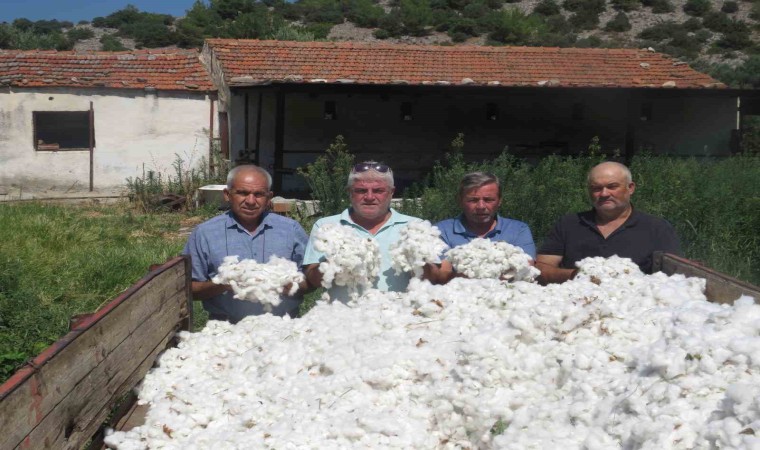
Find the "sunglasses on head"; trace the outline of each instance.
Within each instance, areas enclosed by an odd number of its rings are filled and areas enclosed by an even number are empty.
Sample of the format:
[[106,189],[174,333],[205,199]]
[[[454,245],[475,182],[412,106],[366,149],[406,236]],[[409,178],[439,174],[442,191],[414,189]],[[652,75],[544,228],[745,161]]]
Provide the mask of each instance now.
[[386,173],[390,171],[389,166],[379,163],[372,161],[368,161],[360,163],[353,165],[353,172],[358,173],[365,172],[369,170],[374,170],[381,173]]

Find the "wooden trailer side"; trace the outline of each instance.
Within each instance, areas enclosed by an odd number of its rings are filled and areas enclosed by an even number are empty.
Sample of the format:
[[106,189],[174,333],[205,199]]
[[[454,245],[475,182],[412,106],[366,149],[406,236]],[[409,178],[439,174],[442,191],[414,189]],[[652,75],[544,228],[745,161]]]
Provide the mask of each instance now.
[[667,253],[655,252],[653,260],[653,271],[661,271],[669,275],[679,273],[691,277],[697,277],[706,279],[705,295],[709,301],[717,303],[731,304],[743,294],[754,298],[756,303],[760,303],[760,287],[742,281],[696,263],[690,260]]
[[190,257],[182,256],[173,259],[150,273],[99,311],[77,323],[69,333],[27,364],[0,387],[0,449],[29,448],[79,449],[93,437],[107,418],[116,402],[130,392],[152,367],[158,355],[173,343],[176,333],[183,329],[189,329],[192,322],[192,298],[190,288]]

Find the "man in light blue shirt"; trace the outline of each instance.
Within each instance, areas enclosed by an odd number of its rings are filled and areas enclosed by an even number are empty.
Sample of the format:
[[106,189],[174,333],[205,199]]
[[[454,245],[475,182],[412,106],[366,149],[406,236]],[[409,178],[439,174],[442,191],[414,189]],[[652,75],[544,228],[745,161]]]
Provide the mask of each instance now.
[[[335,223],[352,227],[359,236],[373,239],[379,244],[381,256],[380,273],[373,286],[380,290],[396,292],[405,290],[411,277],[409,273],[396,274],[392,267],[392,263],[389,251],[391,245],[399,239],[399,233],[414,217],[401,214],[389,207],[395,190],[392,170],[386,165],[369,161],[354,165],[348,179],[347,185],[351,206],[340,214],[326,217],[317,221],[311,231],[311,236],[307,245],[303,261],[306,277],[311,287],[321,286],[322,274],[319,270],[319,263],[324,260],[324,254],[314,248],[314,237],[317,230],[326,224]],[[333,286],[328,292],[332,298],[344,301],[348,300],[345,288]]]
[[[435,225],[441,230],[441,238],[451,248],[466,244],[477,238],[483,238],[495,241],[503,241],[520,248],[532,258],[536,258],[536,248],[528,225],[520,221],[503,217],[497,214],[501,203],[501,190],[499,178],[492,174],[481,172],[473,172],[464,176],[460,184],[457,200],[462,210],[462,214],[455,218],[443,220]],[[428,265],[426,269],[426,277],[434,282],[447,283],[454,275],[451,264],[445,259],[439,267]]]
[[[195,299],[202,300],[211,320],[225,320],[235,323],[247,316],[264,314],[263,305],[257,303],[235,299],[229,285],[218,285],[211,281],[225,257],[235,255],[241,259],[252,259],[265,264],[273,255],[291,260],[301,267],[305,246],[308,239],[302,227],[296,221],[270,212],[271,188],[272,179],[268,172],[255,165],[242,165],[230,170],[223,198],[231,204],[231,211],[213,218],[197,226],[189,238],[182,254],[191,255],[192,271],[192,291]],[[297,312],[301,299],[297,297],[283,296],[281,304],[271,310],[272,314],[281,316],[287,313],[294,316]]]

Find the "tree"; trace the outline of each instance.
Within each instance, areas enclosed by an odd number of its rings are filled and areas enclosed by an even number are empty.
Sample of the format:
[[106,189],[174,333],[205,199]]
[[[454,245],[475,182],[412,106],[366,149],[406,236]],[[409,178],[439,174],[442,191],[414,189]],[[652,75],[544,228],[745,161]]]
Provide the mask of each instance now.
[[491,17],[491,31],[488,38],[499,43],[514,45],[530,45],[535,43],[539,40],[539,36],[545,32],[545,23],[535,16],[527,16],[523,12],[516,8],[510,8],[493,13]]

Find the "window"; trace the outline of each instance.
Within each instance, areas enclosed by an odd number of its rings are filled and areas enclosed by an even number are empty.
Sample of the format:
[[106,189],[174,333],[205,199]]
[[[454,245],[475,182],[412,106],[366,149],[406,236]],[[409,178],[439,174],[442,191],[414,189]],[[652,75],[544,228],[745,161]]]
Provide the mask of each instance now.
[[336,105],[336,101],[326,101],[324,104],[324,109],[323,120],[337,120]]
[[499,114],[499,108],[497,104],[493,103],[487,103],[486,106],[486,120],[493,121],[494,121],[498,120]]
[[401,103],[400,112],[400,117],[402,121],[409,121],[413,120],[412,107],[412,103],[410,102],[403,102]]
[[78,150],[90,149],[90,141],[89,111],[33,111],[34,141],[35,149],[39,151]]
[[652,120],[652,116],[653,106],[651,102],[646,102],[641,105],[640,121],[650,121]]
[[572,106],[571,116],[573,121],[580,121],[584,120],[585,112],[585,108],[583,104],[581,103],[573,103]]

